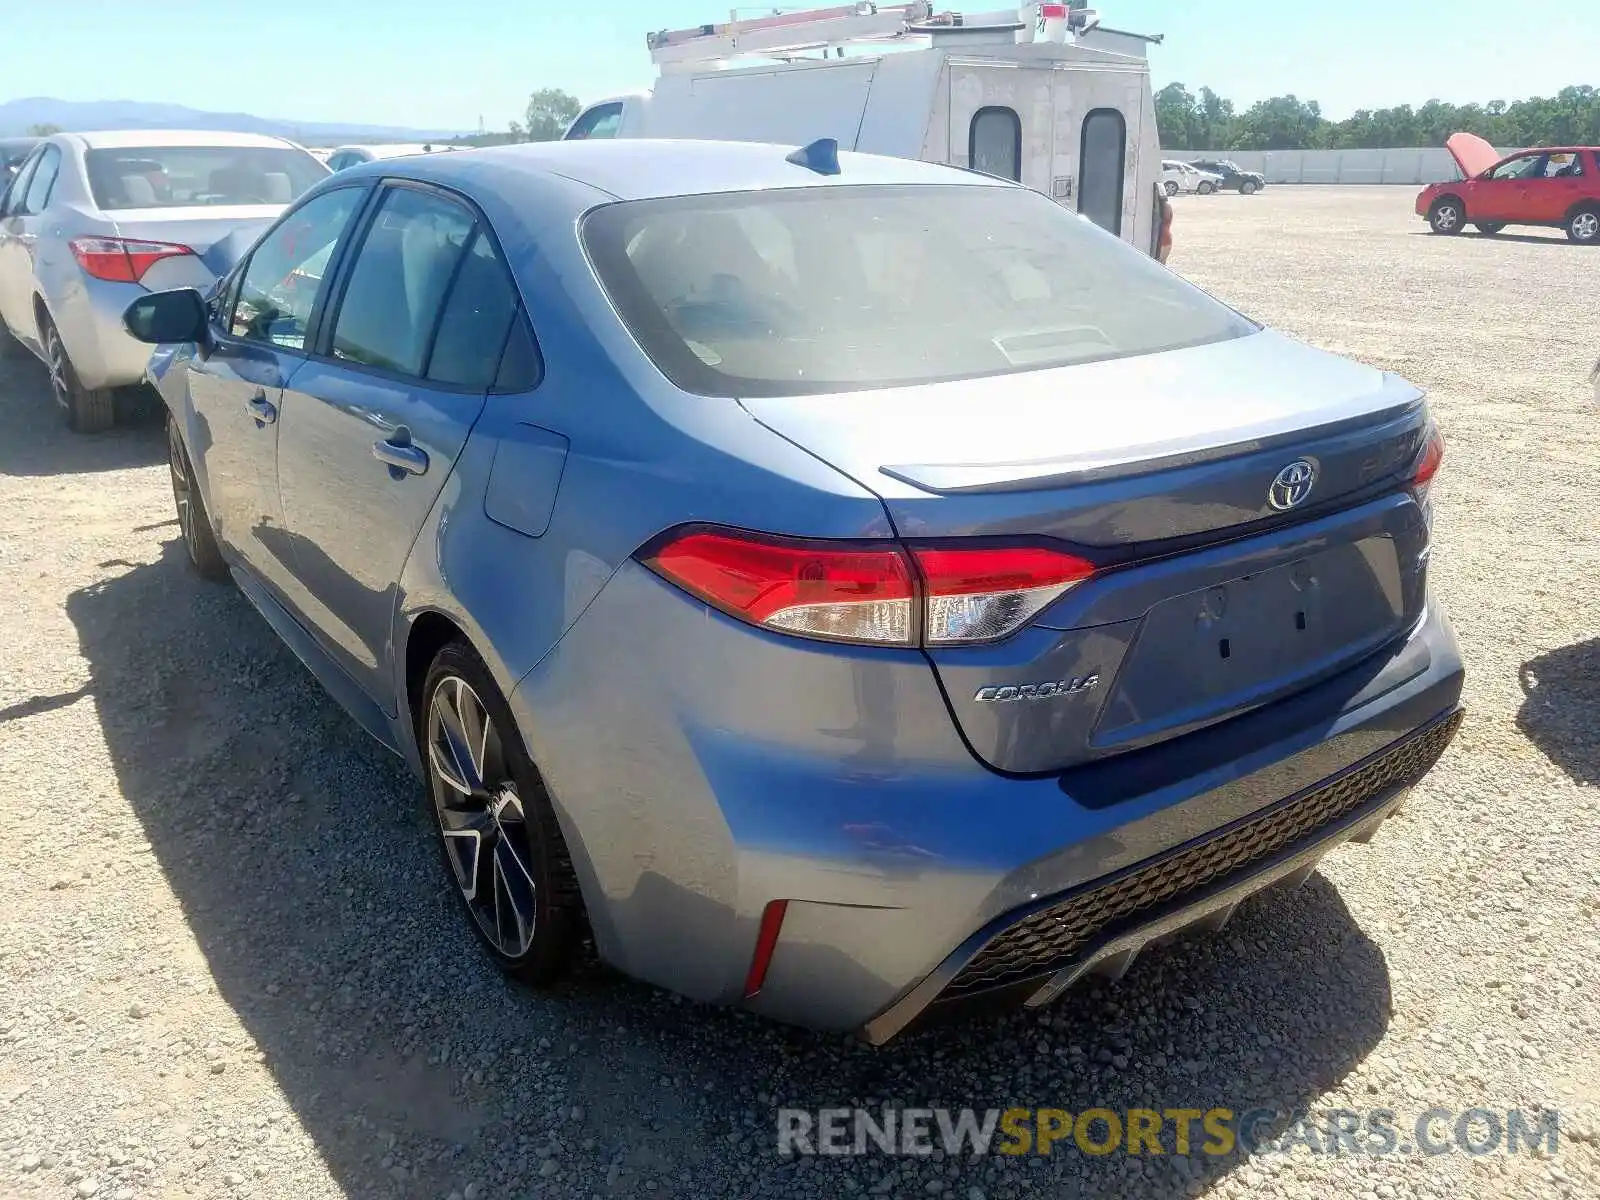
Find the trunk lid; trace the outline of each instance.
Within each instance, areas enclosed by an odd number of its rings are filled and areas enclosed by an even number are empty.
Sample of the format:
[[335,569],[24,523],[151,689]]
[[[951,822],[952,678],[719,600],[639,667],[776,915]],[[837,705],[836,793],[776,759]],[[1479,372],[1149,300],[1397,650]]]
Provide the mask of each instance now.
[[[1047,606],[1023,630],[995,644],[933,648],[927,652],[963,733],[976,753],[995,768],[1022,773],[1052,771],[1177,736],[1295,692],[1375,651],[1421,615],[1427,532],[1421,509],[1401,485],[1422,447],[1428,420],[1417,389],[1392,376],[1266,333],[1170,353],[892,391],[745,401],[759,421],[876,491],[905,539],[1007,538],[1050,542],[1098,563],[1100,571]],[[1309,492],[1279,479],[1297,462],[1310,469]]]
[[1498,163],[1502,157],[1498,151],[1482,137],[1468,132],[1458,132],[1451,135],[1446,142],[1447,148],[1466,179],[1474,179]]
[[150,292],[185,287],[206,288],[228,269],[252,243],[283,211],[283,205],[239,205],[122,209],[109,214],[120,237],[178,244],[190,247],[196,255],[174,257],[156,262],[140,282]]

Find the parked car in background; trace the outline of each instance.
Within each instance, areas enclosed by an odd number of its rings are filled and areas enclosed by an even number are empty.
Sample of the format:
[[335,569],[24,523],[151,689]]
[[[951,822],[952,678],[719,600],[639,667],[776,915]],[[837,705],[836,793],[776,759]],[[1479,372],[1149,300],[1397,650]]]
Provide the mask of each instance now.
[[1092,968],[1122,970],[1148,941],[1203,918],[1219,925],[1245,895],[1308,872],[1338,842],[1368,837],[1442,752],[1458,724],[1462,666],[1446,615],[1428,592],[1429,490],[1444,451],[1420,392],[1395,376],[1266,331],[1049,198],[1011,181],[916,161],[751,143],[602,139],[413,157],[339,172],[294,206],[219,286],[139,298],[126,320],[159,351],[175,499],[189,560],[207,578],[231,578],[357,720],[426,779],[447,879],[476,938],[499,967],[538,984],[560,977],[589,930],[602,957],[625,971],[698,998],[884,1042],[936,1004],[985,998],[1044,1003]]
[[1265,176],[1259,172],[1243,170],[1230,160],[1206,158],[1191,160],[1190,164],[1198,170],[1219,176],[1219,189],[1237,191],[1244,195],[1251,195],[1265,188]]
[[1470,223],[1483,234],[1494,235],[1509,225],[1561,228],[1572,242],[1588,245],[1600,244],[1600,147],[1540,147],[1503,156],[1480,136],[1458,131],[1446,143],[1464,178],[1430,185],[1417,193],[1415,212],[1426,219],[1435,234],[1457,235]]
[[46,363],[54,396],[74,430],[85,432],[107,429],[115,420],[114,388],[143,381],[150,350],[127,334],[120,318],[129,301],[148,292],[183,286],[208,287],[216,274],[205,258],[212,245],[245,226],[260,231],[302,192],[328,175],[328,169],[290,141],[261,135],[156,130],[56,134],[40,142],[0,200],[0,354],[25,346]]
[[1162,187],[1169,197],[1181,192],[1208,194],[1215,192],[1220,182],[1220,176],[1200,171],[1189,164],[1178,160],[1162,160]]
[[398,157],[449,151],[456,148],[445,144],[423,143],[416,144],[346,145],[329,152],[325,161],[332,170],[339,171],[362,163]]
[[3,192],[21,164],[39,141],[39,137],[14,137],[0,139],[0,192]]

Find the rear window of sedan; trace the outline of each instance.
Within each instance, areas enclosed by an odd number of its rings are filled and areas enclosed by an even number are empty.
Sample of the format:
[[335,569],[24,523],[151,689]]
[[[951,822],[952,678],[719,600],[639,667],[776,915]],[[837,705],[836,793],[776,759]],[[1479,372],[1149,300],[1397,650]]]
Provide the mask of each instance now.
[[862,185],[742,192],[620,202],[593,211],[583,223],[582,237],[603,288],[642,349],[678,388],[705,396],[782,396],[914,385],[1167,351],[1240,337],[1259,328],[1142,254],[1036,192],[1010,187]]
[[330,172],[309,153],[289,147],[154,147],[91,149],[84,156],[93,199],[102,211],[175,207],[288,204]]

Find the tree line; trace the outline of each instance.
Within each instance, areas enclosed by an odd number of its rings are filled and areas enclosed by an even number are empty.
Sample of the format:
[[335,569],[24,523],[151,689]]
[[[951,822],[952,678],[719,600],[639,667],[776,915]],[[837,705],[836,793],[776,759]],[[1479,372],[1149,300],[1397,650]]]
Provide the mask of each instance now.
[[1157,122],[1163,149],[1196,151],[1438,147],[1455,131],[1474,132],[1501,149],[1548,145],[1600,145],[1600,89],[1590,86],[1568,86],[1552,97],[1458,105],[1432,99],[1416,109],[1409,105],[1378,109],[1361,109],[1338,123],[1323,116],[1317,102],[1286,95],[1255,102],[1242,112],[1207,86],[1194,95],[1181,83],[1172,83],[1156,93]]

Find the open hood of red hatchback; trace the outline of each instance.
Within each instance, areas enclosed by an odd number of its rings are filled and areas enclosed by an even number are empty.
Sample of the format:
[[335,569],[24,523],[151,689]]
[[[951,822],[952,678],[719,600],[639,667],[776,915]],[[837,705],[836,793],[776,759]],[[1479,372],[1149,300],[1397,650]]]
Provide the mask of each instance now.
[[1499,162],[1502,156],[1495,148],[1482,138],[1469,132],[1457,132],[1447,139],[1446,146],[1467,179],[1475,178]]

